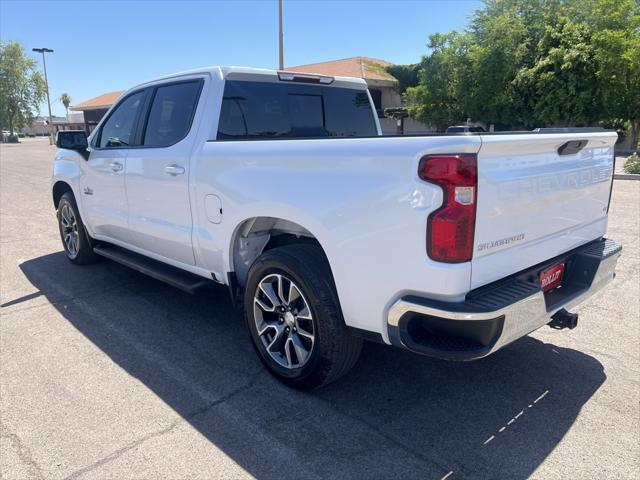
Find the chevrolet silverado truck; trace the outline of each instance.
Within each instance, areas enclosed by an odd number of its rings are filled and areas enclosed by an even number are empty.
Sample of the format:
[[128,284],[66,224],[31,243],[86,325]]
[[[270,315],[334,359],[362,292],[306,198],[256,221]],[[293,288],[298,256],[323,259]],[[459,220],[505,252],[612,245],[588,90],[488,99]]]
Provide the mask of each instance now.
[[477,133],[383,137],[372,99],[363,80],[238,67],[210,67],[151,80],[124,93],[88,137],[81,131],[58,132],[51,190],[65,254],[71,262],[81,265],[106,257],[192,293],[212,283],[227,285],[234,303],[243,309],[250,338],[264,366],[282,382],[299,389],[317,388],[344,375],[356,362],[365,339],[444,359],[467,360],[482,358],[546,324],[556,328],[575,327],[578,315],[567,311],[611,281],[622,246],[605,237],[612,186],[615,132],[563,129],[501,134]]

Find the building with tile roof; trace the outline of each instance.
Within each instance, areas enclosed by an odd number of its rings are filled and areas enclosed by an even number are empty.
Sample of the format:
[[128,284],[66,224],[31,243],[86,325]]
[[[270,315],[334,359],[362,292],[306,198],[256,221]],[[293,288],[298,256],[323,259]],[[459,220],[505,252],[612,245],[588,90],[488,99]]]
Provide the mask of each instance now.
[[[386,67],[394,65],[388,61],[370,57],[358,56],[336,60],[288,67],[284,70],[295,72],[333,76],[345,76],[361,78],[365,80],[375,105],[383,132],[388,135],[397,133],[396,120],[384,116],[385,109],[397,109],[403,105],[398,89],[398,80],[386,71]],[[403,133],[423,133],[433,131],[429,127],[411,118],[405,118],[401,120]]]
[[85,130],[88,134],[96,127],[102,117],[106,114],[107,110],[111,107],[124,92],[125,91],[117,91],[113,92],[109,92],[88,100],[84,102],[72,105],[69,109],[76,112],[83,112],[84,118]]
[[[375,105],[382,129],[384,134],[396,134],[398,130],[396,120],[384,116],[385,109],[397,109],[403,105],[398,89],[398,81],[386,71],[386,67],[394,65],[388,61],[370,57],[358,56],[324,62],[287,67],[286,71],[334,76],[344,76],[361,78],[365,80]],[[84,112],[85,128],[88,133],[92,131],[108,110],[124,92],[120,91],[106,93],[70,107],[71,111],[80,111]],[[403,133],[425,133],[433,130],[429,127],[411,118],[402,118],[401,123]]]

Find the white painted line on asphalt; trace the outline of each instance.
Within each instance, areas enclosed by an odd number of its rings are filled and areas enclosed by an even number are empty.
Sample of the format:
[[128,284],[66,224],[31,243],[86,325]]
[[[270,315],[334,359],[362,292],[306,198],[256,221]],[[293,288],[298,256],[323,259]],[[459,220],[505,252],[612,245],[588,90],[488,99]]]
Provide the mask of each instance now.
[[535,404],[536,403],[546,396],[546,395],[548,392],[548,390],[545,391],[545,392],[536,399],[535,399],[533,403]]
[[445,480],[450,477],[453,473],[453,471],[449,471],[448,473],[441,478],[441,480]]
[[[506,425],[500,428],[497,433],[502,433],[506,430],[507,426],[511,425],[519,418],[524,414],[524,409],[517,413],[514,417],[509,420]],[[533,401],[533,404],[529,404],[527,408],[532,408],[534,404],[541,400],[548,394],[549,390],[546,390],[537,398]],[[490,436],[486,441],[482,444],[485,445],[492,441],[495,437],[495,435]]]

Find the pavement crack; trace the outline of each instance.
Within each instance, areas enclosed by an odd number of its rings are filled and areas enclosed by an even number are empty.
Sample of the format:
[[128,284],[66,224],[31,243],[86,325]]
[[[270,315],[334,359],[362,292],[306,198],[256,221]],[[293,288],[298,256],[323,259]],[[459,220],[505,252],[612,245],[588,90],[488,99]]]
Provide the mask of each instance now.
[[177,419],[166,427],[162,429],[142,437],[115,451],[101,459],[93,463],[74,472],[65,478],[67,480],[75,479],[86,473],[94,470],[120,457],[127,452],[137,447],[147,441],[151,439],[159,437],[168,433],[172,430],[179,424],[181,419]]
[[264,373],[262,369],[253,374],[249,381],[245,384],[234,389],[227,394],[216,400],[196,410],[184,418],[187,420],[191,420],[207,412],[213,408],[228,401],[235,396],[245,391],[250,389],[254,386],[258,379],[262,377]]
[[19,458],[23,463],[27,465],[34,475],[36,477],[43,480],[45,477],[39,465],[33,459],[30,451],[21,441],[17,434],[10,432],[4,424],[0,421],[0,436],[9,440],[9,442],[13,444]]
[[[451,466],[445,466],[443,462],[429,457],[425,455],[398,439],[394,436],[384,431],[375,424],[367,420],[356,415],[352,415],[342,410],[335,405],[331,405],[331,409],[339,414],[362,424],[380,436],[385,440],[397,448],[409,454],[415,458],[428,465],[434,466],[446,473],[451,471]],[[454,465],[459,468],[455,471],[459,473],[465,478],[469,477],[461,465]]]
[[75,471],[66,477],[65,480],[71,480],[76,479],[83,475],[117,459],[128,452],[136,448],[149,440],[160,437],[169,433],[179,425],[183,421],[190,421],[217,406],[228,401],[235,396],[253,387],[257,381],[262,376],[263,372],[262,370],[253,375],[247,383],[236,388],[227,394],[212,402],[198,409],[183,417],[177,419],[172,422],[166,427],[157,431],[148,434],[136,440],[113,452],[99,460],[87,466]]
[[[98,296],[102,296],[105,294],[128,290],[126,289],[134,284],[120,284],[100,290],[92,291],[77,295],[68,296],[64,295],[59,299],[49,300],[50,294],[40,291],[39,291],[37,296],[27,301],[44,296],[49,302],[35,305],[27,305],[15,308],[11,308],[8,313],[3,311],[3,315],[10,315],[14,313],[20,313],[35,309],[51,306],[56,308],[59,306],[65,307],[66,305],[71,304]],[[18,304],[18,302],[9,301],[0,306],[2,309],[6,309]]]

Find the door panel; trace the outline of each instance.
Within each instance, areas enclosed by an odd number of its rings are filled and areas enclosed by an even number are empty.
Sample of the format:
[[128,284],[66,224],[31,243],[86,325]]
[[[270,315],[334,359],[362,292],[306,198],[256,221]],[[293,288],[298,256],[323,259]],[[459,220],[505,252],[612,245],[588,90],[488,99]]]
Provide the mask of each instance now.
[[145,91],[139,91],[128,95],[120,101],[101,125],[92,147],[88,161],[83,166],[84,174],[81,179],[81,193],[85,220],[95,234],[123,241],[128,241],[128,207],[125,186],[126,159],[131,146],[135,144],[136,128],[145,98]]
[[154,92],[142,141],[144,146],[131,150],[127,159],[126,181],[129,209],[129,226],[131,233],[131,243],[140,248],[189,265],[195,265],[195,261],[192,243],[192,220],[189,193],[189,164],[193,135],[189,135],[202,84],[200,80],[160,85]]
[[[131,244],[157,254],[191,265],[195,264],[191,239],[192,224],[188,183],[188,155],[159,155],[158,149],[138,149],[132,151],[127,164],[126,182],[129,204],[129,226],[131,233]],[[178,174],[167,171],[173,169],[185,171]]]
[[94,233],[123,241],[127,241],[128,208],[125,189],[126,149],[115,149],[111,150],[92,150],[88,160],[83,166],[83,175],[80,180],[84,219]]

